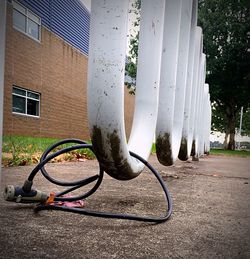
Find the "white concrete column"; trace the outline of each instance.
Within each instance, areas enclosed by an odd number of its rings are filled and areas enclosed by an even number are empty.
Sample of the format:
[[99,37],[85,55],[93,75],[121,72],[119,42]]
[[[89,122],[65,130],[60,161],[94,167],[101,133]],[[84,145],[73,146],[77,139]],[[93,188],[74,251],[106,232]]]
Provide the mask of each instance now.
[[207,130],[208,128],[207,137],[207,151],[209,154],[210,150],[210,137],[211,131],[212,115],[212,109],[210,97],[210,93],[208,96],[209,103],[208,106],[208,125]]
[[179,42],[180,32],[181,14],[182,0],[178,0],[174,1],[170,0],[167,0],[165,6],[164,29],[162,52],[161,69],[161,74],[159,96],[160,96],[156,131],[156,150],[158,159],[161,163],[166,165],[171,164],[173,160],[172,155],[172,136],[174,111],[175,93],[176,86],[177,66],[178,60]]
[[202,154],[203,156],[204,148],[201,148],[202,142],[202,132],[203,128],[202,121],[203,99],[204,94],[205,74],[204,72],[206,67],[205,58],[205,54],[202,53],[200,61],[199,70],[198,90],[197,93],[197,102],[195,114],[195,126],[194,131],[195,151],[195,155],[193,156],[198,159]]
[[197,22],[198,0],[193,0],[192,13],[191,25],[190,34],[189,53],[188,60],[188,66],[186,86],[186,93],[185,100],[184,115],[182,135],[181,145],[178,157],[183,161],[187,160],[190,155],[191,151],[193,134],[191,127],[190,117],[191,117],[192,102],[193,94],[194,94],[193,89],[194,84],[193,83],[193,76],[195,68],[194,67],[195,45],[195,37]]
[[150,153],[156,124],[158,105],[158,94],[160,75],[160,66],[162,45],[163,23],[165,4],[165,0],[158,0],[154,1],[146,0],[142,0],[141,7],[141,18],[139,48],[138,56],[137,89],[135,104],[135,112],[131,135],[128,146],[125,135],[124,118],[124,76],[127,26],[128,0],[93,0],[91,8],[90,43],[89,55],[88,76],[88,112],[90,133],[94,150],[101,165],[108,174],[117,179],[126,180],[137,176],[143,170],[143,165],[138,161],[129,155],[130,150],[136,153],[147,160]]
[[208,127],[207,123],[208,119],[208,85],[206,84],[203,85],[203,90],[201,102],[200,122],[199,133],[200,138],[199,145],[199,156],[203,156],[205,152],[206,136],[207,129]]
[[4,76],[5,56],[5,43],[6,23],[6,0],[0,0],[0,183],[1,181],[1,172],[2,152],[2,143],[3,123],[3,105],[4,87]]
[[204,138],[205,146],[205,153],[209,153],[210,149],[210,141],[211,123],[211,106],[209,90],[209,85],[207,84],[205,84],[205,86],[207,89],[207,96],[205,105],[206,113],[206,121],[204,127],[205,125],[205,134]]
[[201,58],[202,50],[202,30],[201,28],[197,26],[196,28],[195,37],[195,46],[194,63],[192,79],[192,85],[191,106],[191,110],[189,124],[189,133],[192,137],[192,153],[191,151],[192,156],[194,155],[196,147],[195,146],[195,131],[196,111],[198,103],[199,79],[199,70]]
[[159,104],[158,119],[156,131],[156,146],[157,156],[160,162],[164,165],[172,165],[178,156],[181,140],[183,124],[185,97],[189,47],[192,10],[192,0],[186,0],[184,1],[167,1],[166,4],[165,21],[162,63],[160,93],[159,97],[160,99]]

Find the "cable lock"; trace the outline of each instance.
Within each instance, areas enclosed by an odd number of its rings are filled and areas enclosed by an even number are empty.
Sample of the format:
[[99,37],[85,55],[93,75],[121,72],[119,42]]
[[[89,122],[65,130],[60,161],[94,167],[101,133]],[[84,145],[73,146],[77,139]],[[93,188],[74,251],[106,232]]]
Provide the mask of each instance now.
[[[71,212],[91,216],[107,218],[111,218],[133,220],[159,223],[168,220],[172,212],[172,201],[170,195],[166,186],[160,175],[148,162],[138,155],[130,151],[130,155],[143,163],[154,175],[162,188],[165,195],[167,208],[165,216],[161,217],[137,216],[139,215],[121,214],[88,210],[81,208],[74,208],[56,205],[56,201],[78,201],[86,198],[93,194],[99,187],[103,179],[104,171],[100,166],[99,174],[77,181],[69,182],[60,181],[55,179],[50,176],[44,167],[46,163],[47,163],[54,158],[62,154],[75,150],[87,148],[94,152],[91,145],[78,139],[67,139],[57,142],[46,150],[41,157],[40,162],[32,171],[22,187],[6,186],[4,193],[4,197],[6,201],[24,202],[27,203],[36,202],[36,203],[40,202],[35,209],[36,212],[42,210],[58,210]],[[54,193],[49,196],[41,192],[32,189],[33,179],[40,170],[46,179],[50,182],[60,186],[69,187],[63,191],[58,193]],[[93,182],[96,181],[95,185],[87,192],[81,195],[70,197],[64,197],[64,195]],[[78,144],[64,148],[51,154],[49,153],[59,146],[70,143]]]

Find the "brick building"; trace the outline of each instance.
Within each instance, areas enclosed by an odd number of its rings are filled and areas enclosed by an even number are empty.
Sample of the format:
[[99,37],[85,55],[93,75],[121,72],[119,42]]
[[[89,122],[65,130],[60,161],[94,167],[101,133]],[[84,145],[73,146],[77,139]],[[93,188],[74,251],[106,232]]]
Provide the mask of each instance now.
[[[5,67],[4,102],[3,129],[3,135],[15,135],[64,138],[69,137],[75,137],[83,139],[89,139],[87,115],[87,73],[89,28],[90,14],[83,4],[77,0],[46,0],[40,1],[32,0],[7,1],[6,34]],[[127,133],[131,127],[133,104],[134,100],[126,91],[125,96],[126,123]]]

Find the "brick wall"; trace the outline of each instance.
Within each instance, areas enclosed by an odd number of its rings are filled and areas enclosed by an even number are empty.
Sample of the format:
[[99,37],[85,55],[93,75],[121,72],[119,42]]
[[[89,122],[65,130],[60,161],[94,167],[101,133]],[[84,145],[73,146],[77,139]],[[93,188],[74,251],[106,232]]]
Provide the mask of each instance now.
[[[11,6],[7,5],[7,12],[5,71],[4,108],[3,135],[16,135],[46,137],[54,137],[58,138],[73,137],[84,139],[89,139],[89,135],[87,117],[87,101],[86,97],[87,73],[87,57],[83,54],[43,27],[42,28],[41,44],[12,28],[12,13]],[[36,118],[20,115],[12,114],[12,86],[14,85],[41,93],[41,103],[40,118]],[[126,90],[125,97],[126,130],[128,135],[131,127],[134,102],[133,96],[129,95]]]

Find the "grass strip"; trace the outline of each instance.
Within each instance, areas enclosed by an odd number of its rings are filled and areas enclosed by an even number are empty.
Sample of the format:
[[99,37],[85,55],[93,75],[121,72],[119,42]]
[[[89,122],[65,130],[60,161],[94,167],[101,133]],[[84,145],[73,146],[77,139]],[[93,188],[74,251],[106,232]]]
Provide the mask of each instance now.
[[[61,139],[51,138],[32,137],[20,136],[3,136],[2,156],[3,166],[12,166],[27,165],[31,164],[38,163],[43,152],[50,146]],[[72,161],[82,159],[94,159],[95,157],[91,150],[87,149],[83,149],[79,150],[73,151],[67,154],[62,155],[58,158],[55,158],[52,162],[68,161]],[[66,144],[61,146],[60,145],[60,149],[70,146],[70,144]],[[54,151],[59,150],[58,148]]]

